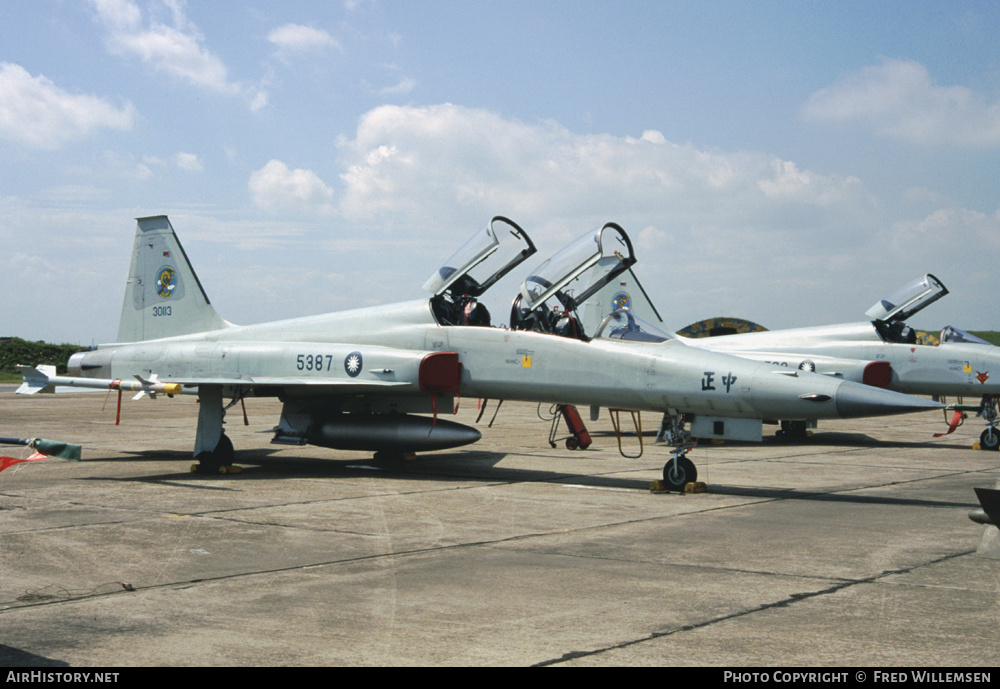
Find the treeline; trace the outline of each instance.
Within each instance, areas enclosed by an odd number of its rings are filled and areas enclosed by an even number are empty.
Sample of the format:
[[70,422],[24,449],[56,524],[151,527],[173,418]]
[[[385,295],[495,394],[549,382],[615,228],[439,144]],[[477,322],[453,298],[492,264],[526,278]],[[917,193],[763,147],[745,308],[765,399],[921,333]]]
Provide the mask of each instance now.
[[43,342],[26,341],[20,338],[14,337],[0,340],[0,372],[13,374],[17,373],[16,366],[20,364],[27,365],[56,365],[58,374],[66,374],[68,360],[71,355],[88,348],[74,344],[51,344]]
[[994,331],[969,331],[971,334],[981,338],[994,345],[1000,346],[1000,332]]

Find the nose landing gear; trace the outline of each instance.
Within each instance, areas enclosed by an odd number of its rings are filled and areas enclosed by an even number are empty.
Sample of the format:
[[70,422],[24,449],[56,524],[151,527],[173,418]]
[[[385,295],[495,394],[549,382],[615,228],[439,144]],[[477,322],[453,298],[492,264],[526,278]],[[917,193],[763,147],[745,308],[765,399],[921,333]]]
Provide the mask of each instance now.
[[686,484],[697,482],[697,470],[693,462],[686,457],[686,453],[694,447],[695,443],[687,442],[675,447],[672,453],[672,458],[663,466],[663,480],[667,490],[675,490],[679,492],[684,492]]
[[673,448],[671,452],[672,458],[663,466],[663,481],[665,489],[680,492],[684,492],[686,484],[697,482],[697,470],[694,463],[685,455],[696,445],[696,441],[691,439],[690,434],[684,427],[685,423],[684,416],[680,414],[665,413],[657,437],[657,442],[667,444]]

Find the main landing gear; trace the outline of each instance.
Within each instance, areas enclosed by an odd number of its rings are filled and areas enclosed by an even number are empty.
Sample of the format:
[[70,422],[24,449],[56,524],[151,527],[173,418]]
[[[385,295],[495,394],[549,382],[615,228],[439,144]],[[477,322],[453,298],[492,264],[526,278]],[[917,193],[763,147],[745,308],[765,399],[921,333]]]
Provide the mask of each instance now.
[[194,457],[198,464],[192,466],[192,471],[209,474],[225,473],[233,468],[233,463],[235,456],[234,447],[231,440],[223,433],[220,437],[219,441],[214,450],[201,452]]
[[[226,407],[223,406],[223,387],[219,385],[201,385],[199,389],[199,415],[194,457],[199,463],[192,466],[192,471],[209,474],[225,473],[238,471],[233,465],[235,453],[232,441],[224,434],[223,427]],[[237,399],[234,394],[234,404]]]

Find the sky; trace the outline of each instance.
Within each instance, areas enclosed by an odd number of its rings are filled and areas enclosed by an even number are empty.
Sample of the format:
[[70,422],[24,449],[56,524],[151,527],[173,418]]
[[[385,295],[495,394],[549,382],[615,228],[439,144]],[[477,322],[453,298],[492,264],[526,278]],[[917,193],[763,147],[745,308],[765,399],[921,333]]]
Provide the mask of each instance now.
[[[1000,2],[617,0],[300,0],[185,3],[181,0],[0,0],[0,335],[91,345],[115,340],[137,216],[168,215],[213,304],[228,321],[245,324],[421,298],[421,284],[456,248],[498,214],[523,226],[540,250],[523,272],[574,239],[611,221],[622,225],[635,243],[638,275],[671,331],[715,315],[747,318],[772,329],[862,320],[871,304],[913,278],[933,272],[952,292],[913,320],[916,327],[1000,331],[1000,40]],[[491,289],[495,325],[501,323],[523,273]]]

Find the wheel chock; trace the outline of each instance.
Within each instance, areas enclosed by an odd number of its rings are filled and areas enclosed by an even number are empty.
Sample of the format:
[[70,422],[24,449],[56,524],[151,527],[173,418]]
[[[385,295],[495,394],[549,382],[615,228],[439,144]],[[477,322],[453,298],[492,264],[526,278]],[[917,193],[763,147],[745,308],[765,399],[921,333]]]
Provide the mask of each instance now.
[[976,442],[974,444],[973,442],[972,449],[975,450],[980,450],[982,449],[980,443]]
[[243,472],[243,467],[234,465],[224,466],[219,466],[217,470],[211,470],[204,467],[199,463],[195,463],[190,466],[190,472],[195,473],[212,474],[210,473],[227,474],[235,474]]
[[[707,492],[707,483],[699,481],[697,482],[689,482],[684,486],[683,493],[691,494]],[[655,480],[650,483],[649,488],[650,492],[655,493],[666,493],[673,492],[663,480]]]

